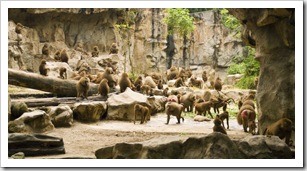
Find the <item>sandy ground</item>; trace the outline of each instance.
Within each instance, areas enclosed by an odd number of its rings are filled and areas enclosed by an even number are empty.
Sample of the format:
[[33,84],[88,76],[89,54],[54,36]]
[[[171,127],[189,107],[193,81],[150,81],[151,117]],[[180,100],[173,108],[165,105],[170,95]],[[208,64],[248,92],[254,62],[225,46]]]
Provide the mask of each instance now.
[[[194,121],[193,118],[186,116],[184,122],[180,124],[176,124],[177,121],[175,117],[171,117],[169,125],[165,125],[166,119],[166,114],[160,113],[151,117],[150,121],[145,124],[140,124],[138,121],[134,126],[133,122],[123,121],[104,120],[96,123],[81,123],[76,120],[71,128],[57,128],[45,134],[63,138],[66,154],[46,156],[26,157],[29,158],[72,158],[76,157],[87,158],[95,158],[95,151],[101,148],[113,145],[117,143],[126,142],[139,142],[163,136],[186,136],[184,137],[203,136],[212,133],[213,129],[213,120],[201,122]],[[227,131],[228,135],[233,139],[240,139],[250,135],[252,134],[244,133],[241,125],[238,125],[236,119],[231,119],[229,123],[230,127]]]

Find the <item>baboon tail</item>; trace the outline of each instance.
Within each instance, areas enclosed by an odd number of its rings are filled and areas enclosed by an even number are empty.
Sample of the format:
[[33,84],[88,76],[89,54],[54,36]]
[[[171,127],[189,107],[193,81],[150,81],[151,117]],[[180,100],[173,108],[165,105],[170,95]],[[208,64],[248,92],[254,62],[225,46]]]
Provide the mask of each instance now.
[[241,113],[239,112],[237,115],[237,121],[239,125],[242,125],[243,124],[242,121]]

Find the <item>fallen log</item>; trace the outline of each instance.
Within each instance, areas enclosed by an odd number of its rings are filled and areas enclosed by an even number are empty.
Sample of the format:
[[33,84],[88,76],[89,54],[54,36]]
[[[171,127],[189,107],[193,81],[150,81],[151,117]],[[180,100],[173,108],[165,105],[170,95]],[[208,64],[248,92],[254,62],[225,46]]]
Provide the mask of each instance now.
[[[76,97],[77,93],[76,88],[77,81],[73,80],[65,80],[58,78],[43,76],[37,73],[28,72],[24,71],[16,70],[12,69],[8,69],[8,82],[9,84],[23,87],[35,89],[52,93],[59,97]],[[98,93],[98,85],[96,84],[90,83],[90,86],[88,94],[89,96]]]

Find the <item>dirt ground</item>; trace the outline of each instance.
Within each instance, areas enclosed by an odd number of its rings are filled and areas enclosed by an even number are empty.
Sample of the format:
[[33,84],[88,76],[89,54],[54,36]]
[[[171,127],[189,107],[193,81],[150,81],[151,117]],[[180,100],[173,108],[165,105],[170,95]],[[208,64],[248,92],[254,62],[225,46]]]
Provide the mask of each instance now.
[[[175,117],[171,117],[169,125],[165,125],[166,119],[166,113],[160,113],[151,117],[151,121],[141,125],[138,121],[134,126],[133,122],[125,121],[104,120],[96,123],[82,123],[75,120],[72,127],[68,128],[57,128],[45,134],[63,138],[66,154],[46,156],[26,157],[29,158],[73,158],[77,157],[84,158],[95,158],[95,151],[101,148],[124,142],[140,142],[162,136],[186,136],[184,137],[203,136],[213,132],[213,120],[201,122],[194,121],[192,117],[186,116],[184,122],[180,124],[176,124],[177,121]],[[241,125],[239,125],[235,119],[231,119],[229,123],[230,127],[227,132],[231,139],[240,139],[251,135],[247,133],[244,133]]]

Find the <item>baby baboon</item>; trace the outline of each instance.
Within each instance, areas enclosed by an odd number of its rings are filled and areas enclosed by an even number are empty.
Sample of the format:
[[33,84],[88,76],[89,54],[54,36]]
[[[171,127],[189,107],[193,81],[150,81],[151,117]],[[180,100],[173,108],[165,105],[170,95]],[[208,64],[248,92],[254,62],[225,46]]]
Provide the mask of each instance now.
[[219,132],[227,135],[227,133],[225,129],[223,129],[225,128],[221,126],[222,121],[220,119],[218,115],[217,115],[213,122],[214,124],[213,131],[215,132]]
[[218,77],[217,77],[214,83],[214,87],[217,91],[221,91],[222,89],[222,83],[220,78]]
[[148,85],[143,85],[140,87],[140,92],[143,94],[147,94],[145,95],[149,96],[151,92],[151,87]]
[[181,104],[179,104],[175,102],[169,102],[166,104],[166,108],[167,120],[166,124],[169,124],[170,116],[171,115],[176,116],[177,120],[177,124],[180,124],[180,120],[181,118],[183,123],[184,122],[184,118],[181,115],[181,114],[183,110],[183,105]]
[[107,96],[110,91],[110,89],[108,85],[108,80],[106,79],[102,79],[99,85],[98,91],[98,95],[99,94],[102,96]]
[[[244,132],[247,132],[247,126],[248,128],[251,123],[252,125],[252,121],[255,121],[256,115],[255,111],[253,107],[249,105],[243,105],[239,111],[237,115],[237,121],[239,125],[243,125]],[[249,130],[249,132],[252,132],[253,131],[250,127]]]
[[144,124],[143,123],[148,121],[149,119],[150,121],[150,111],[148,107],[138,104],[137,103],[134,107],[134,112],[135,116],[134,119],[134,123],[135,125],[136,118],[137,116],[141,116],[141,120],[140,124]]
[[226,111],[225,110],[222,114],[218,114],[217,116],[217,118],[218,116],[221,121],[223,128],[225,128],[224,124],[224,120],[226,119],[227,127],[228,130],[229,128],[229,113]]
[[40,74],[44,76],[49,76],[47,74],[48,68],[46,66],[46,60],[42,60],[40,66],[39,65],[39,70]]
[[98,46],[94,46],[93,48],[92,57],[98,57],[99,55],[99,51]]
[[135,86],[137,91],[140,91],[142,84],[142,76],[137,76],[139,77],[135,80],[134,85]]
[[292,121],[290,119],[286,118],[282,118],[277,121],[273,123],[266,128],[263,133],[265,135],[272,135],[277,136],[281,139],[287,138],[285,140],[285,141],[287,145],[290,145],[290,141],[292,130]]
[[66,62],[68,65],[68,59],[69,59],[68,55],[66,51],[66,49],[63,49],[60,54],[60,61],[62,62]]
[[61,61],[61,55],[60,57],[61,51],[57,50],[59,51],[56,51],[54,55],[54,59],[57,61]]
[[162,80],[159,80],[157,86],[158,89],[162,90],[163,88]]
[[21,34],[21,30],[25,27],[20,23],[17,23],[16,28],[15,26],[15,31],[17,34]]
[[174,86],[178,88],[179,87],[184,86],[184,85],[183,81],[181,77],[178,77],[175,82],[174,85]]
[[63,79],[67,79],[67,71],[65,67],[60,67],[59,72],[59,78]]
[[110,50],[110,53],[108,54],[117,54],[118,53],[118,49],[116,43],[112,43]]
[[83,99],[85,98],[86,100],[88,96],[89,86],[89,82],[90,82],[88,78],[86,77],[81,77],[76,86],[77,92],[77,97],[81,97]]
[[168,92],[169,88],[167,86],[163,91],[163,95],[166,97],[168,97]]
[[213,103],[211,101],[207,101],[207,102],[196,103],[195,106],[195,113],[198,115],[202,115],[203,112],[205,117],[207,112],[208,110],[208,112],[212,119],[213,117],[210,111],[211,107],[213,107]]
[[131,90],[131,82],[129,78],[127,73],[122,73],[122,75],[119,81],[120,91],[120,92],[124,92],[128,86]]
[[208,82],[206,81],[208,80],[206,71],[203,71],[202,75],[202,79],[204,82]]
[[49,45],[46,43],[45,43],[42,49],[42,54],[47,56],[48,58],[49,56]]
[[184,108],[183,112],[184,111],[186,110],[184,109],[188,109],[185,111],[190,112],[192,112],[193,105],[196,98],[196,96],[192,93],[189,93],[182,95],[180,99],[180,103],[183,104]]
[[179,72],[177,67],[175,66],[173,66],[168,70],[167,75],[167,80],[172,80],[178,78]]

